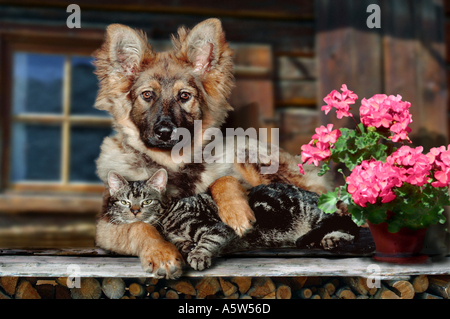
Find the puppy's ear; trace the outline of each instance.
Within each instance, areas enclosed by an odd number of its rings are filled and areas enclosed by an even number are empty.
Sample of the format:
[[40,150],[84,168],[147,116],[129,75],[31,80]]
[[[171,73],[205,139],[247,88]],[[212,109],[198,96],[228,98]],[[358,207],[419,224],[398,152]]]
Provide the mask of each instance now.
[[94,53],[96,60],[94,63],[97,69],[95,73],[101,79],[111,76],[120,76],[131,77],[137,74],[140,70],[143,60],[153,55],[151,48],[147,41],[146,35],[142,32],[138,32],[126,26],[118,24],[112,24],[107,27],[105,41],[101,48]]
[[195,72],[202,76],[208,75],[211,71],[216,70],[220,72],[227,71],[232,71],[232,51],[225,40],[224,34],[220,20],[216,19],[208,19],[198,24],[190,31],[184,28],[178,29],[178,38],[172,38],[175,48],[178,52],[178,56],[184,60],[187,60],[193,67]]

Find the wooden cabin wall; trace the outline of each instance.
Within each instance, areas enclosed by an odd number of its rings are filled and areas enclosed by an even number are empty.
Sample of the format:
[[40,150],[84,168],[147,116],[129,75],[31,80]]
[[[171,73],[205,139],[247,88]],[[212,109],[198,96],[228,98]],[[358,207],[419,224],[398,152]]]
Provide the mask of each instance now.
[[[377,93],[402,95],[403,99],[412,103],[411,111],[413,118],[411,138],[415,144],[423,145],[425,149],[446,144],[448,140],[448,103],[447,70],[445,33],[444,2],[423,0],[412,1],[404,0],[362,0],[358,1],[346,0],[339,1],[327,0],[319,0],[316,7],[317,31],[317,49],[319,64],[319,101],[333,89],[339,89],[343,82],[361,98],[368,98]],[[378,4],[381,9],[381,29],[369,29],[365,23],[369,15],[366,10],[369,4]],[[337,121],[331,112],[328,116],[322,115],[321,123],[333,123],[346,126],[348,122]]]

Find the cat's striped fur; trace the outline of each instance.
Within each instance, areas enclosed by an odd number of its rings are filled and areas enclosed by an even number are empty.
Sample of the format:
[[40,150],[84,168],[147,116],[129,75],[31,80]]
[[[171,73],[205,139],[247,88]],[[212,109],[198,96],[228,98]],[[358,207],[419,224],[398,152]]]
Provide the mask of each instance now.
[[[314,244],[327,249],[331,249],[341,244],[353,241],[358,233],[358,229],[349,218],[336,215],[325,215],[317,206],[319,196],[315,193],[309,192],[288,184],[273,184],[257,186],[251,189],[248,195],[249,199],[249,205],[255,214],[256,222],[251,232],[242,237],[238,236],[232,228],[220,220],[217,205],[209,194],[204,193],[182,199],[174,203],[168,204],[161,191],[164,187],[153,181],[156,175],[160,175],[159,182],[164,184],[164,169],[160,171],[148,181],[124,182],[123,188],[116,193],[121,193],[131,202],[137,200],[141,202],[149,199],[153,200],[153,204],[146,207],[141,207],[141,212],[136,215],[123,211],[129,218],[114,218],[123,222],[143,221],[156,226],[164,237],[178,248],[189,265],[196,270],[202,270],[210,266],[213,258],[219,255],[233,252],[266,248],[297,247],[306,247]],[[115,206],[113,202],[108,208],[112,218],[121,213],[113,212]],[[115,200],[121,200],[119,196],[113,194],[111,198]],[[350,233],[339,231],[342,229],[350,229]]]

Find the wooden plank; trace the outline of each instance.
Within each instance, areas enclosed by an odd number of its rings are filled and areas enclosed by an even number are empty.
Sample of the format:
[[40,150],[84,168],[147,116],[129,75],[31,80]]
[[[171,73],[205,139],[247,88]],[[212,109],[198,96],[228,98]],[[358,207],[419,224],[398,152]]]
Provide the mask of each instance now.
[[[53,34],[57,31],[61,33],[66,33],[66,39],[61,38],[61,42],[70,46],[70,39],[85,37],[87,46],[91,47],[94,42],[88,40],[99,40],[99,45],[94,45],[94,49],[98,48],[103,38],[103,32],[109,23],[120,23],[146,31],[150,39],[157,40],[168,40],[171,34],[176,34],[178,27],[185,25],[190,29],[207,18],[201,15],[159,14],[152,12],[141,12],[137,14],[124,14],[123,12],[82,10],[81,29],[68,29],[66,25],[67,13],[63,10],[48,7],[40,10],[31,7],[5,6],[2,9],[2,16],[7,16],[10,21],[17,21],[24,16],[32,16],[37,25],[28,24],[26,25],[8,22],[0,22],[0,28],[10,29],[19,28],[27,31],[28,35],[35,34],[37,39],[32,42],[38,43],[42,39],[37,31],[41,31],[47,34]],[[290,19],[241,19],[237,20],[232,17],[223,17],[221,18],[227,41],[239,43],[260,43],[273,46],[276,53],[289,54],[301,56],[314,56],[314,44],[315,22],[310,20]],[[17,34],[19,41],[24,34]],[[50,19],[54,22],[50,25],[46,25]],[[207,17],[213,17],[218,15],[210,15]]]
[[[366,270],[375,262],[370,258],[350,258],[340,259],[318,258],[218,258],[212,268],[202,271],[186,270],[182,276],[189,277],[217,277],[240,276],[265,277],[327,276],[347,277],[352,276],[368,277],[374,274]],[[62,257],[39,256],[0,256],[0,276],[20,276],[27,277],[31,276],[46,277],[64,277],[73,275],[68,265],[76,265],[80,267],[79,276],[84,277],[150,277],[152,276],[142,271],[138,257],[100,257],[96,258],[86,257]],[[380,268],[379,277],[383,280],[394,279],[399,276],[412,275],[441,275],[450,274],[450,257],[440,262],[421,265],[410,265],[378,264]]]
[[266,45],[253,45],[233,44],[232,47],[235,52],[234,62],[236,67],[236,82],[230,98],[230,103],[238,114],[241,108],[256,103],[258,107],[262,121],[273,118],[274,112],[274,91],[272,77],[272,50],[270,46]]
[[301,146],[310,142],[316,127],[320,126],[319,123],[319,112],[316,110],[297,108],[285,108],[281,109],[278,109],[280,128],[280,145],[283,149],[292,154],[301,154]]
[[[324,105],[323,98],[333,90],[339,90],[343,84],[347,84],[348,88],[356,92],[360,98],[366,97],[368,98],[375,94],[382,92],[381,41],[380,29],[368,29],[366,25],[367,14],[366,10],[369,4],[380,4],[381,0],[361,0],[357,1],[347,0],[338,1],[328,0],[319,0],[316,7],[317,23],[318,29],[316,39],[317,45],[319,82],[318,95],[318,108]],[[332,123],[339,127],[352,125],[351,119],[337,120],[334,111],[326,115],[322,114],[321,119],[322,124]],[[354,107],[354,113],[358,114],[358,108]]]
[[450,15],[450,0],[444,0],[444,9],[445,13],[447,16]]
[[316,105],[317,101],[317,81],[307,81],[285,80],[281,80],[276,83],[276,89],[275,93],[276,105],[277,107],[290,106],[307,106]]
[[310,57],[305,57],[283,56],[277,56],[275,61],[276,67],[276,73],[275,75],[278,80],[316,80],[318,75],[317,72],[317,59]]
[[[275,2],[271,0],[251,0],[247,1],[231,0],[225,1],[193,0],[189,1],[165,0],[156,0],[148,1],[130,0],[126,2],[120,1],[110,1],[106,3],[100,0],[80,0],[76,3],[81,7],[81,10],[91,10],[133,12],[172,13],[185,15],[190,14],[212,16],[223,16],[282,19],[312,19],[314,12],[314,0],[287,0]],[[0,4],[7,4],[25,6],[40,6],[61,8],[65,8],[73,2],[66,0],[47,0],[43,1],[33,0],[14,0],[16,1],[1,0]]]
[[[450,21],[446,21],[445,24],[445,38],[446,48],[448,48],[450,48]],[[447,49],[446,52],[446,62],[449,63],[450,63],[450,51]],[[447,17],[448,19],[448,16]]]
[[233,63],[234,61],[235,66],[248,67],[260,67],[272,70],[272,54],[271,47],[267,45],[261,44],[235,43],[230,43],[230,48],[234,50]]
[[449,139],[448,132],[448,122],[444,115],[446,114],[446,104],[448,100],[448,83],[446,71],[445,55],[446,51],[444,29],[445,21],[443,9],[443,1],[441,0],[431,2],[423,0],[414,3],[417,5],[414,25],[418,26],[417,37],[421,45],[419,48],[418,74],[417,89],[421,94],[420,128],[416,138],[417,143],[424,146],[425,149],[448,144]]
[[384,40],[385,80],[385,88],[386,94],[402,94],[403,99],[412,103],[410,111],[413,117],[413,122],[410,126],[412,130],[411,136],[414,142],[421,145],[426,149],[446,143],[448,136],[446,111],[447,107],[447,90],[445,56],[445,46],[442,1],[429,1],[423,0],[411,2],[406,0],[390,1],[385,12],[385,26],[389,31]]

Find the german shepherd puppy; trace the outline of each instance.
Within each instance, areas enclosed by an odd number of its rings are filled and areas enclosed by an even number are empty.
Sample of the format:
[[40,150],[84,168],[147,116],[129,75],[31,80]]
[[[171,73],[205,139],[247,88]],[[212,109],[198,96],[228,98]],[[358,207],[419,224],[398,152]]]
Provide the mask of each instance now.
[[[116,134],[105,139],[101,147],[101,153],[97,161],[97,175],[107,184],[108,171],[114,170],[129,180],[148,180],[159,168],[165,168],[168,173],[167,197],[181,198],[209,191],[219,207],[221,219],[233,228],[241,236],[252,227],[255,218],[247,202],[246,191],[253,186],[275,182],[290,183],[307,190],[319,193],[329,190],[330,183],[325,179],[318,177],[315,168],[305,168],[305,175],[299,174],[296,158],[280,150],[278,158],[271,159],[277,161],[278,171],[273,174],[261,174],[261,168],[268,165],[267,161],[236,163],[205,163],[176,163],[171,156],[171,150],[181,140],[176,136],[177,129],[183,128],[194,134],[194,140],[199,138],[194,131],[194,121],[201,120],[201,133],[210,128],[217,128],[224,123],[228,113],[232,108],[227,101],[233,86],[233,53],[225,39],[219,19],[209,19],[197,25],[191,30],[181,27],[172,39],[174,47],[171,52],[155,53],[149,44],[145,34],[115,23],[107,28],[105,41],[101,48],[94,53],[96,74],[101,81],[95,107],[109,112],[113,117]],[[183,262],[181,255],[173,245],[164,241],[154,227],[141,222],[123,225],[112,224],[105,215],[100,215],[97,224],[96,244],[111,251],[139,256],[144,270],[152,273],[157,277],[173,278],[180,275]],[[239,150],[234,148],[225,150],[236,154]],[[208,142],[201,140],[203,147]],[[105,198],[110,194],[106,191]]]

